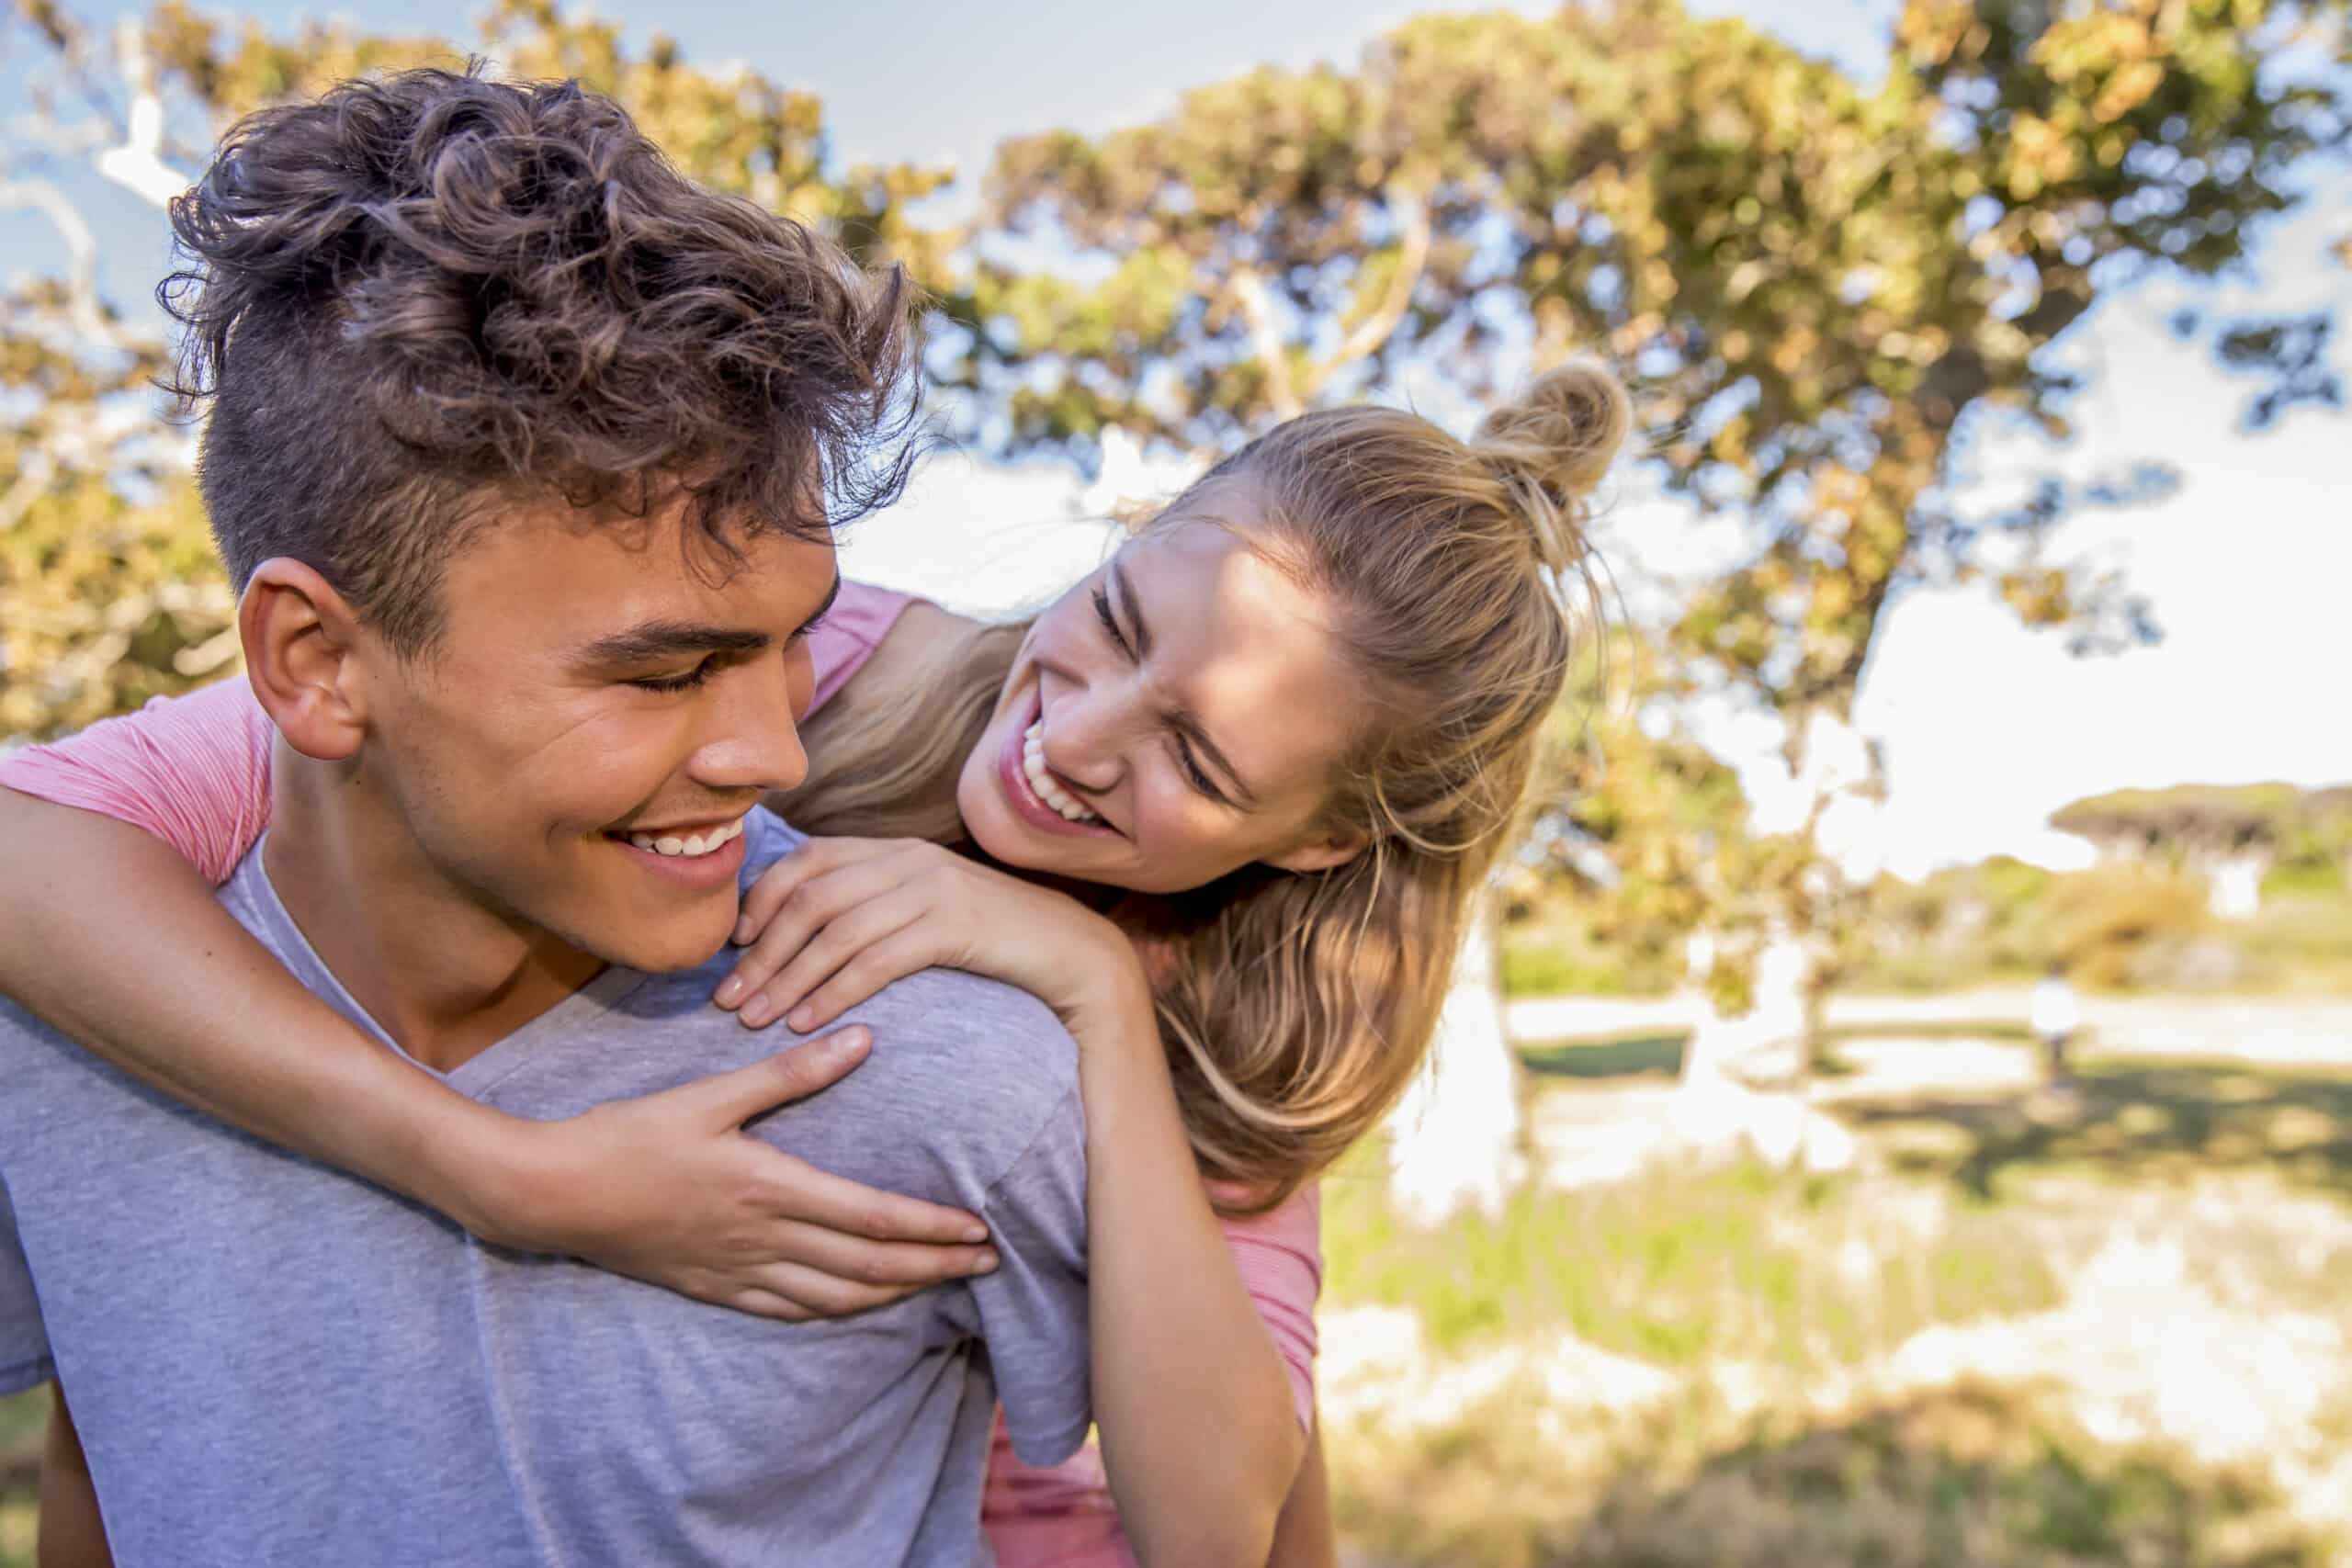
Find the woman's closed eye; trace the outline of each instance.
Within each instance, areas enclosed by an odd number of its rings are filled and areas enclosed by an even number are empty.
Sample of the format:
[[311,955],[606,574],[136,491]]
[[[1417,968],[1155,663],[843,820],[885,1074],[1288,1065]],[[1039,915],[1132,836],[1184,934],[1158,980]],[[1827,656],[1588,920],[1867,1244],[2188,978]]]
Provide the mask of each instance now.
[[1113,611],[1107,592],[1099,585],[1091,592],[1092,603],[1098,619],[1107,636],[1123,655],[1133,660],[1135,654]]
[[1189,742],[1179,734],[1173,743],[1182,769],[1195,790],[1216,804],[1228,807],[1232,804],[1216,785],[1198,761]]
[[[1221,791],[1199,762],[1190,743],[1179,730],[1172,735],[1171,743],[1180,769],[1194,790],[1217,805],[1232,807],[1232,801]],[[1104,588],[1099,585],[1090,594],[1098,621],[1115,648],[1132,662],[1136,657],[1132,645],[1122,628]]]

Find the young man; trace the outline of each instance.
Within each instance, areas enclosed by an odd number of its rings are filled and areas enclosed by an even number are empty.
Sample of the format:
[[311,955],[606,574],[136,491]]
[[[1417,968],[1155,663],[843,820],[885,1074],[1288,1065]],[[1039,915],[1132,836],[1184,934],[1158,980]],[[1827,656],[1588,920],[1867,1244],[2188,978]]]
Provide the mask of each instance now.
[[[521,1115],[558,1118],[758,1060],[775,1046],[707,1004],[744,885],[796,840],[755,803],[805,769],[794,726],[810,675],[799,638],[837,585],[825,502],[853,513],[888,494],[899,467],[868,461],[904,387],[903,303],[800,229],[681,180],[614,105],[582,92],[420,71],[259,115],[238,129],[173,220],[196,265],[182,281],[195,389],[213,399],[201,469],[208,510],[236,583],[250,678],[279,731],[271,830],[220,897],[312,991],[468,1095]],[[500,1253],[414,1205],[188,1113],[8,1007],[0,1016],[0,1393],[57,1378],[73,1404],[51,1443],[55,1560],[79,1549],[126,1564],[967,1563],[981,1558],[978,1499],[994,1404],[1033,1463],[1066,1458],[1087,1429],[1083,1144],[1072,1043],[1041,1003],[998,985],[937,971],[888,988],[858,1014],[887,1046],[856,1074],[760,1123],[759,1134],[828,1171],[981,1213],[1001,1261],[995,1272],[842,1319],[793,1325],[726,1311],[562,1260]]]

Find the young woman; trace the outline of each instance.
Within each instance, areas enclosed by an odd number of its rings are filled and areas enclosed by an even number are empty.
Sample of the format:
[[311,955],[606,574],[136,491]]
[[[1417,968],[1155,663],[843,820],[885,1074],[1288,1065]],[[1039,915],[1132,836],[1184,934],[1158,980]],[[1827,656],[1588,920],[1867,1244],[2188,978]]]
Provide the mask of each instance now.
[[[1625,394],[1605,371],[1576,365],[1544,377],[1464,444],[1410,413],[1358,408],[1295,418],[1217,467],[1029,624],[995,627],[854,587],[819,639],[811,777],[777,807],[816,839],[754,886],[736,937],[750,949],[715,998],[755,1027],[779,1019],[805,1033],[912,969],[944,964],[1011,980],[1058,1008],[1078,1040],[1087,1122],[1094,1397],[1102,1450],[1052,1473],[1022,1470],[999,1440],[989,1505],[990,1537],[1005,1563],[1329,1560],[1329,1527],[1311,1430],[1316,1177],[1389,1110],[1423,1057],[1466,914],[1518,807],[1570,656],[1563,585],[1592,582],[1581,531],[1586,502],[1628,429]],[[850,1311],[988,1260],[948,1247],[967,1218],[843,1189],[739,1132],[744,1118],[815,1080],[754,1069],[556,1124],[511,1122],[382,1051],[275,967],[209,896],[265,826],[270,730],[238,682],[12,758],[0,779],[0,837],[19,873],[0,892],[0,987],[111,1061],[211,1113],[435,1205],[489,1239],[571,1254],[725,1304],[786,1316]],[[707,669],[697,664],[639,682],[687,702]],[[119,967],[120,932],[142,931],[140,966]]]

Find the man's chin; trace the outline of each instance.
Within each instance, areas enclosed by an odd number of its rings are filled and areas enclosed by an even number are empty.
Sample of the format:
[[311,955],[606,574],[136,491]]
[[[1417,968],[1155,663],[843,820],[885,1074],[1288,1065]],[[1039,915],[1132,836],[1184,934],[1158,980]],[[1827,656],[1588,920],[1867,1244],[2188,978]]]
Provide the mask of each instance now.
[[739,912],[740,901],[730,888],[726,898],[709,900],[710,907],[625,922],[580,943],[602,961],[646,974],[692,970],[707,963],[728,944]]

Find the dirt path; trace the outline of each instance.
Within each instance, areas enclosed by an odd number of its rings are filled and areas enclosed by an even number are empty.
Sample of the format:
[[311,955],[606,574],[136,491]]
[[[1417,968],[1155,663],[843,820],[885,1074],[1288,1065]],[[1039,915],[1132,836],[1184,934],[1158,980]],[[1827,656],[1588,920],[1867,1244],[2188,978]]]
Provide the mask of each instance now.
[[[2230,1059],[2273,1066],[2352,1066],[2352,998],[2235,998],[2168,995],[2122,998],[2086,997],[2082,1008],[2090,1049],[2102,1054]],[[1514,1039],[1525,1043],[1634,1034],[1649,1029],[1672,1033],[1689,1028],[1694,1014],[1687,999],[1657,1001],[1566,997],[1525,998],[1508,1003],[1505,1019]],[[1898,1034],[1905,1024],[1943,1026],[1968,1021],[2022,1024],[2028,1016],[2027,987],[2000,987],[1928,996],[1860,996],[1834,998],[1826,1014],[1831,1027],[1870,1027]]]

